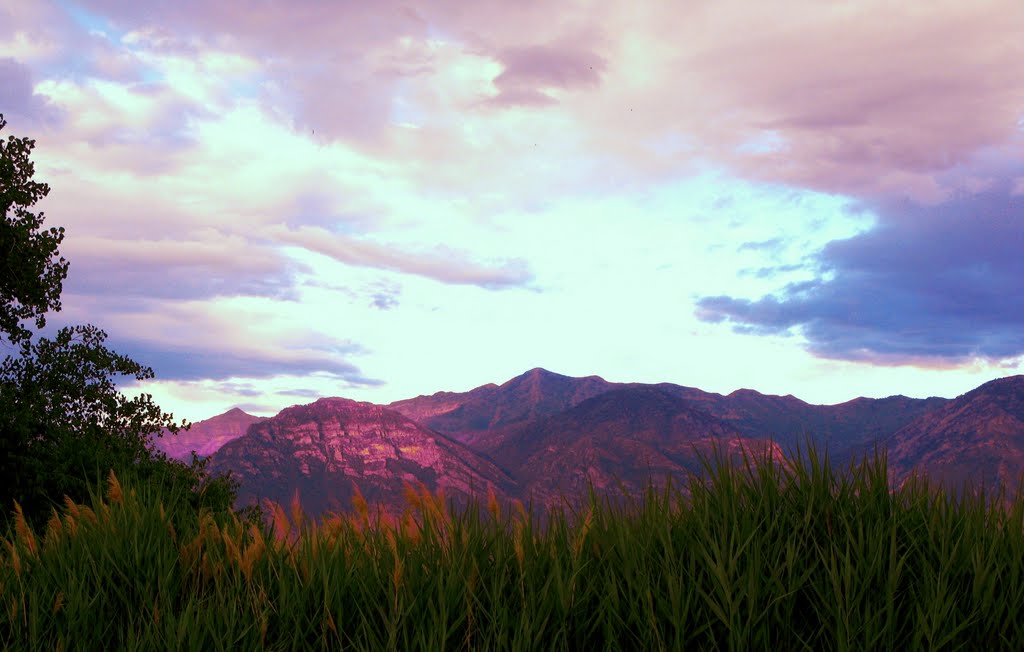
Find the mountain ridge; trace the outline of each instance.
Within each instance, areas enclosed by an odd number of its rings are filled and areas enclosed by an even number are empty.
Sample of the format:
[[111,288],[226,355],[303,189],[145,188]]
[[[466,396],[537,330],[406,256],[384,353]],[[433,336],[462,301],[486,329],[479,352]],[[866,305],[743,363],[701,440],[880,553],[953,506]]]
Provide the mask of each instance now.
[[[545,508],[552,507],[555,493],[566,492],[576,499],[588,478],[600,491],[618,489],[613,477],[634,493],[647,482],[671,475],[674,487],[681,490],[685,478],[700,474],[696,451],[711,455],[712,444],[727,444],[733,465],[735,452],[793,456],[796,444],[806,451],[804,436],[811,436],[821,453],[826,446],[834,470],[871,453],[874,444],[891,445],[890,475],[894,488],[920,467],[940,470],[952,464],[975,464],[961,474],[1010,480],[1024,470],[1024,375],[995,379],[954,399],[934,397],[919,400],[899,394],[880,399],[860,397],[832,405],[811,405],[791,395],[773,396],[742,388],[725,395],[667,383],[611,383],[598,376],[575,378],[535,368],[501,384],[489,383],[465,392],[440,392],[380,405],[331,396],[303,406],[291,406],[269,420],[253,424],[247,432],[211,456],[214,468],[226,470],[246,463],[234,451],[243,448],[258,458],[260,447],[275,449],[279,476],[306,477],[293,461],[309,455],[294,447],[298,432],[318,420],[317,410],[349,412],[361,425],[362,448],[346,447],[349,462],[320,477],[320,487],[310,499],[312,511],[325,505],[323,487],[368,479],[360,469],[372,467],[369,492],[398,513],[403,506],[401,481],[465,495],[468,477],[481,482],[477,489],[485,493],[488,481],[502,501],[536,499]],[[967,443],[939,445],[921,434],[945,425],[934,416],[960,400],[976,406],[963,417],[960,428],[983,436],[1003,438],[989,447],[1003,457],[960,455],[971,450]],[[451,470],[437,469],[392,447],[391,467],[377,449],[392,433],[388,428],[402,432],[408,446],[426,446],[449,461]],[[351,492],[336,490],[333,505],[347,511]],[[283,415],[295,433],[265,425]],[[286,499],[292,495],[279,488],[269,492]],[[270,466],[263,481],[273,489]],[[253,481],[249,497],[259,492]]]

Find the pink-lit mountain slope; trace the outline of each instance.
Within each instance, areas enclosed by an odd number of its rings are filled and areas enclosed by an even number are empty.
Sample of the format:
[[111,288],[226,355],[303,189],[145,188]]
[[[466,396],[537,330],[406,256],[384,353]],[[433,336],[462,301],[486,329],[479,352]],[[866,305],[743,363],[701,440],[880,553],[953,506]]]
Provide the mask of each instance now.
[[311,404],[289,407],[273,417],[252,426],[245,436],[229,442],[209,458],[211,473],[231,472],[241,482],[240,505],[266,498],[288,505],[296,488],[306,513],[317,517],[325,511],[351,513],[355,485],[370,505],[381,504],[393,514],[400,514],[407,504],[403,491],[403,480],[418,488],[420,482],[434,494],[440,488],[459,505],[465,506],[467,497],[474,494],[485,503],[489,484],[504,505],[518,492],[515,481],[497,466],[455,440],[417,424],[397,412],[378,405],[339,398],[323,398]]
[[888,450],[890,478],[902,481],[912,466],[958,482],[962,478],[1014,481],[1024,469],[1021,376],[994,381],[956,399],[861,398],[837,405],[810,405],[791,396],[772,396],[742,389],[725,396],[670,384],[609,383],[596,377],[572,378],[537,369],[499,385],[486,385],[466,393],[442,393],[393,403],[399,409],[332,398],[286,409],[275,418],[258,423],[211,457],[214,470],[233,470],[243,481],[243,496],[288,501],[297,486],[310,514],[334,507],[349,512],[352,485],[356,482],[370,501],[379,501],[398,513],[405,505],[401,480],[420,480],[432,491],[444,486],[450,496],[465,496],[471,479],[482,496],[491,483],[501,501],[515,497],[543,512],[561,504],[559,494],[575,506],[584,501],[588,477],[598,492],[614,502],[622,495],[614,477],[622,480],[627,494],[636,497],[649,480],[660,486],[669,474],[676,489],[683,490],[689,477],[705,473],[693,448],[710,458],[713,443],[726,444],[734,467],[742,466],[741,449],[762,458],[771,436],[776,461],[810,436],[821,453],[827,442],[833,470],[844,470],[851,456],[871,453],[872,442]]
[[225,413],[193,424],[188,431],[182,431],[175,436],[165,431],[162,436],[152,438],[155,448],[165,453],[171,458],[183,461],[189,461],[193,450],[201,457],[209,456],[228,442],[243,436],[252,424],[262,421],[266,418],[250,415],[238,408],[234,408]]
[[1018,375],[988,382],[924,415],[892,434],[884,443],[888,446],[890,485],[902,485],[913,472],[924,473],[933,484],[942,480],[944,491],[960,497],[965,481],[977,491],[983,481],[988,496],[1002,485],[1006,491],[1006,500],[1012,499],[1024,469],[1024,376]]
[[386,406],[428,427],[443,432],[456,439],[467,443],[477,436],[493,429],[525,422],[540,417],[560,412],[616,386],[596,376],[574,378],[535,368],[500,385],[488,384],[464,393],[442,392],[394,402]]
[[948,400],[939,398],[918,399],[896,396],[883,399],[860,398],[837,405],[813,405],[791,396],[765,395],[745,388],[724,395],[673,384],[610,383],[596,376],[574,378],[539,369],[533,369],[500,385],[488,384],[464,393],[444,392],[394,402],[388,406],[414,420],[470,445],[492,431],[556,414],[613,389],[654,387],[673,395],[731,425],[746,437],[763,438],[771,436],[791,455],[798,443],[804,448],[806,433],[816,441],[821,452],[828,441],[830,460],[842,465],[851,457],[870,452],[872,444]]

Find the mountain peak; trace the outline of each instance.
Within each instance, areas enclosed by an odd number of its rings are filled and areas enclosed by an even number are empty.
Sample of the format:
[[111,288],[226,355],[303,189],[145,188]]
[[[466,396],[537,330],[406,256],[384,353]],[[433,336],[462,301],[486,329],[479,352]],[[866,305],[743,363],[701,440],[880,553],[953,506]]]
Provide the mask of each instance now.
[[566,377],[562,375],[552,372],[541,367],[536,367],[529,370],[520,376],[524,378],[535,378],[558,377]]
[[533,386],[555,380],[569,379],[569,377],[554,373],[540,367],[536,367],[510,379],[499,387],[506,388],[524,385]]

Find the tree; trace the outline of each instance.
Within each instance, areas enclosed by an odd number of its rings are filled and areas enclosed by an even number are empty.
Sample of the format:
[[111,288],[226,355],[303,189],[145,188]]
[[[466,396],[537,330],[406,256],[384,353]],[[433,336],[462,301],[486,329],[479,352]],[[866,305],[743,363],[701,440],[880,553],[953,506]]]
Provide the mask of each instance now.
[[[183,489],[195,507],[205,506],[219,512],[230,510],[239,486],[229,477],[208,478],[204,463],[194,456],[191,466],[169,459],[153,447],[151,438],[190,427],[185,421],[175,425],[172,414],[162,412],[148,393],[130,399],[118,392],[113,378],[126,375],[141,380],[155,377],[152,369],[105,348],[106,333],[92,325],[61,328],[53,339],[41,337],[32,342],[32,331],[20,322],[33,319],[37,328],[45,326],[45,312],[60,309],[60,295],[69,264],[63,258],[53,261],[64,235],[63,227],[40,231],[44,214],[34,215],[26,209],[48,193],[49,186],[33,181],[34,167],[28,156],[35,141],[11,137],[5,145],[0,141],[0,205],[5,219],[0,224],[0,330],[19,350],[20,356],[8,355],[0,366],[0,526],[5,524],[16,500],[34,525],[44,524],[52,506],[66,495],[77,501],[86,501],[90,489],[111,470],[136,480],[157,482],[175,492]],[[7,124],[0,114],[0,127]]]
[[53,340],[41,338],[35,343],[23,339],[20,357],[7,357],[0,370],[0,428],[7,453],[5,476],[11,480],[3,489],[12,493],[3,501],[18,500],[27,512],[45,512],[51,497],[69,496],[83,500],[88,494],[89,479],[112,468],[121,469],[142,463],[150,458],[146,437],[165,428],[178,432],[172,415],[163,413],[148,394],[129,399],[117,391],[112,378],[116,375],[128,375],[140,380],[153,377],[153,371],[104,347],[105,333],[93,326],[62,328]]
[[[59,311],[62,283],[68,272],[68,262],[62,257],[56,261],[57,249],[64,237],[63,227],[40,231],[44,216],[42,212],[37,215],[27,210],[49,193],[49,185],[32,181],[35,166],[28,157],[36,142],[27,138],[19,139],[11,135],[6,143],[0,140],[0,210],[4,219],[0,222],[0,332],[14,343],[31,337],[31,331],[21,325],[20,321],[34,319],[37,329],[45,326],[44,314],[49,310]],[[0,114],[0,131],[7,124]]]

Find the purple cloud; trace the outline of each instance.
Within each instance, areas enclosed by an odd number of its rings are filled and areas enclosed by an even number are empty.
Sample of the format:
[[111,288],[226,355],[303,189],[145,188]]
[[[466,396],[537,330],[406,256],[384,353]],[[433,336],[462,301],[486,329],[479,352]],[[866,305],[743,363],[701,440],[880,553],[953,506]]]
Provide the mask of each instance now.
[[221,296],[259,296],[295,300],[294,275],[309,271],[307,267],[290,259],[273,249],[227,238],[222,243],[176,241],[120,241],[92,238],[77,238],[68,249],[71,266],[65,285],[65,293],[72,294],[113,297],[137,297],[171,299],[206,299]]
[[187,54],[193,49],[223,42],[225,34],[230,34],[232,51],[261,61],[262,72],[275,84],[260,91],[260,100],[269,112],[288,115],[297,130],[327,141],[342,141],[358,145],[368,145],[386,134],[395,87],[403,76],[420,74],[430,61],[375,61],[374,52],[383,44],[406,36],[425,36],[429,27],[422,17],[401,3],[376,3],[373,11],[345,3],[326,4],[314,2],[263,3],[257,11],[242,4],[218,4],[188,0],[172,3],[127,3],[91,0],[83,4],[126,29],[137,30],[148,46],[155,46],[161,51]]
[[322,392],[318,390],[306,388],[299,388],[297,389],[281,390],[274,393],[281,396],[292,396],[311,399],[317,399],[322,396]]
[[997,361],[1024,355],[1024,202],[1005,182],[991,190],[973,195],[963,195],[938,206],[924,206],[905,201],[877,202],[869,206],[881,217],[877,226],[864,234],[828,244],[818,255],[819,279],[787,285],[778,297],[768,296],[753,301],[725,296],[704,297],[698,301],[697,317],[710,322],[729,321],[739,333],[780,334],[800,326],[810,352],[822,358],[871,361],[880,364],[957,364],[977,357]]
[[13,125],[15,121],[19,123],[18,127],[48,124],[52,125],[60,120],[62,114],[58,107],[54,106],[45,96],[35,94],[32,79],[32,74],[30,68],[10,57],[0,58],[0,108],[9,122]]
[[399,302],[396,294],[384,292],[379,292],[372,295],[371,305],[376,308],[382,310],[389,310],[398,306]]
[[566,89],[598,85],[607,63],[603,58],[591,52],[562,46],[549,45],[511,48],[504,50],[497,56],[505,68],[493,81],[500,93],[489,101],[493,104],[508,106],[515,105],[540,105],[554,103],[555,99],[546,93],[545,89]]
[[519,259],[505,260],[495,265],[481,264],[469,259],[465,253],[441,247],[432,252],[412,253],[399,250],[394,247],[367,240],[334,233],[319,227],[302,227],[298,229],[275,227],[266,231],[279,242],[294,245],[330,257],[339,262],[350,265],[388,270],[430,278],[446,284],[476,285],[485,289],[495,290],[526,286],[534,279],[525,260]]
[[223,348],[209,349],[187,348],[142,340],[110,337],[110,345],[112,349],[154,369],[158,380],[196,381],[201,380],[226,380],[233,377],[254,378],[266,378],[281,375],[307,376],[318,373],[328,374],[351,386],[381,386],[383,381],[367,377],[354,365],[336,356],[312,355],[306,352],[270,347],[258,351],[242,352]]

